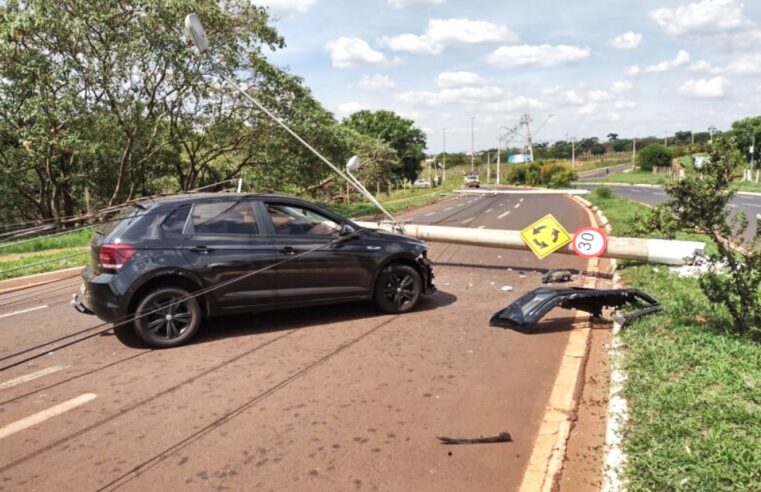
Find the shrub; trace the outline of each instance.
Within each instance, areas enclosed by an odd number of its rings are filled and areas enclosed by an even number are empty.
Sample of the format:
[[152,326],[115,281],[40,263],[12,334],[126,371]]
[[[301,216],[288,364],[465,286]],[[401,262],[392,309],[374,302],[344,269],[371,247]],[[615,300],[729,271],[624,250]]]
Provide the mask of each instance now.
[[567,187],[576,179],[576,173],[563,164],[555,163],[547,163],[541,165],[540,172],[540,178],[541,184],[554,188]]
[[610,188],[606,186],[600,186],[596,188],[595,188],[593,192],[593,193],[597,198],[602,199],[608,199],[612,197],[612,192]]
[[640,151],[637,160],[637,164],[640,169],[646,171],[651,171],[655,167],[671,167],[672,154],[668,147],[660,144],[652,144],[654,145],[649,145]]

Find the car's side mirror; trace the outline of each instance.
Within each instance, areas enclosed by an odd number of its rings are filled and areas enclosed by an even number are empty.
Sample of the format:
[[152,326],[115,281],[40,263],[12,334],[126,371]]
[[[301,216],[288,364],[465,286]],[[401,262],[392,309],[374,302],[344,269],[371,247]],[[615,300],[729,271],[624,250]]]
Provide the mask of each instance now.
[[354,227],[348,224],[342,224],[338,232],[338,236],[341,237],[345,237],[350,235],[354,233],[355,231]]

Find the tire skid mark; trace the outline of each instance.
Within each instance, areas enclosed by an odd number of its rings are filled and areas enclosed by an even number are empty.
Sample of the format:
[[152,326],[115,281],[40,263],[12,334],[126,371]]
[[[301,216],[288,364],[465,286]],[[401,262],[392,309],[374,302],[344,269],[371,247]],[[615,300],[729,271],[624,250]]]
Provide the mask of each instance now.
[[302,369],[291,375],[251,398],[239,406],[223,415],[204,427],[194,432],[185,438],[132,468],[131,470],[98,489],[98,492],[106,490],[116,490],[137,478],[144,472],[160,464],[173,455],[242,414],[263,400],[276,393],[323,364],[327,362],[399,318],[402,315],[395,315],[351,340],[342,344],[331,352],[306,366]]
[[172,393],[224,367],[248,356],[295,333],[299,329],[292,329],[281,335],[260,344],[233,357],[200,372],[172,386],[144,399],[121,408],[112,414],[97,421],[79,430],[46,445],[41,448],[0,467],[0,474],[54,449],[68,441],[81,436],[162,397]]

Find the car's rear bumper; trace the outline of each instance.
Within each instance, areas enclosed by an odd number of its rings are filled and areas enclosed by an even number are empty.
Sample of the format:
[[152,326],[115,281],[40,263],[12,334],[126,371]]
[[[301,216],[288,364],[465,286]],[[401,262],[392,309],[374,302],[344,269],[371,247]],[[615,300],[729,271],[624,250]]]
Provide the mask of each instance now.
[[79,294],[74,294],[71,304],[78,311],[85,314],[93,314],[104,321],[111,322],[124,318],[125,313],[119,301],[120,298],[112,290],[111,282],[113,278],[113,274],[97,274],[92,271],[90,267],[86,267],[82,273],[83,283]]

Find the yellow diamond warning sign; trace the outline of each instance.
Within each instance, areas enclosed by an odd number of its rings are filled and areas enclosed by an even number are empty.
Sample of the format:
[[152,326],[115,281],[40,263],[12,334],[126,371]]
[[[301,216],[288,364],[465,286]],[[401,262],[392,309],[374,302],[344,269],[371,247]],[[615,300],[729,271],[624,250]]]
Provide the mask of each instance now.
[[571,236],[550,213],[521,231],[521,236],[524,241],[540,260],[571,242]]

